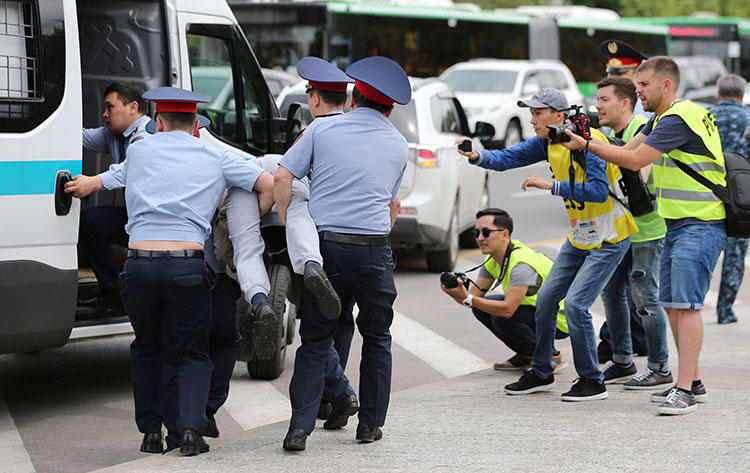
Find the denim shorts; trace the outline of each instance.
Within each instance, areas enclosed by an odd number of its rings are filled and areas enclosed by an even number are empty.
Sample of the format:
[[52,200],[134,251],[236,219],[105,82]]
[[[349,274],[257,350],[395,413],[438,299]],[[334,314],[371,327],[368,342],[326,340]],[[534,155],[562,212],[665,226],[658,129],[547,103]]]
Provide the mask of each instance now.
[[725,228],[723,224],[691,224],[667,232],[661,262],[659,293],[659,304],[666,308],[701,310],[703,302],[710,285],[713,271],[720,254],[724,248],[726,240]]

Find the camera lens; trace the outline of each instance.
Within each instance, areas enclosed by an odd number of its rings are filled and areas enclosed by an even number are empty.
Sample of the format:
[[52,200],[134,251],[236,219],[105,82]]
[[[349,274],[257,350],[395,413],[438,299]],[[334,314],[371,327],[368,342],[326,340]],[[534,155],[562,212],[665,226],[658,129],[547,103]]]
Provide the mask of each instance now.
[[440,279],[441,283],[448,288],[454,288],[458,286],[458,282],[456,277],[453,273],[445,272],[440,274]]

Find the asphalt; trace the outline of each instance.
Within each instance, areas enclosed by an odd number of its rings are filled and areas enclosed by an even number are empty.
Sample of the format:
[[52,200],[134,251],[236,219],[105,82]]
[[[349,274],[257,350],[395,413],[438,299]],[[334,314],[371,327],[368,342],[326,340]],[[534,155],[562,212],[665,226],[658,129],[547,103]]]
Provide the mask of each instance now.
[[[285,472],[400,472],[459,472],[510,471],[599,472],[603,471],[664,472],[750,472],[750,369],[750,308],[736,307],[739,323],[717,326],[714,311],[704,313],[705,336],[701,359],[701,374],[710,396],[707,403],[699,405],[697,412],[682,416],[661,416],[656,413],[656,404],[649,401],[649,392],[624,391],[620,385],[610,386],[607,400],[565,404],[558,399],[576,377],[572,366],[558,374],[554,392],[511,397],[503,393],[503,385],[516,380],[519,374],[486,370],[392,394],[383,440],[368,445],[355,442],[356,417],[344,428],[337,431],[322,430],[322,420],[308,440],[305,452],[287,453],[280,447],[288,426],[286,422],[272,424],[210,441],[211,451],[196,457],[180,457],[176,451],[165,455],[145,455],[141,459],[97,471],[104,472],[229,472],[240,471]],[[570,346],[566,343],[559,346],[570,361]],[[639,370],[645,367],[645,358],[636,358]],[[677,359],[674,355],[669,363],[675,370]],[[676,352],[670,343],[670,356]]]

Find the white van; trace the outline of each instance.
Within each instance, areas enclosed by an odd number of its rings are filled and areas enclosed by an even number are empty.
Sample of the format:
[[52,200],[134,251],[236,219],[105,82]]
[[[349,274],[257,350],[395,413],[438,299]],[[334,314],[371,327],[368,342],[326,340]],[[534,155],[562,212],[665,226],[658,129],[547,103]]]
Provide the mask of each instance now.
[[[7,0],[0,5],[0,54],[0,282],[0,353],[20,352],[62,346],[69,340],[130,332],[128,318],[75,317],[79,274],[77,247],[80,205],[124,205],[122,192],[98,192],[83,201],[66,199],[57,178],[61,172],[93,174],[106,170],[111,157],[82,151],[81,128],[100,126],[104,89],[115,80],[130,80],[149,88],[166,85],[193,89],[212,100],[199,111],[213,120],[201,138],[250,158],[273,152],[282,152],[286,141],[285,120],[280,118],[256,59],[225,0]],[[282,343],[280,369],[261,369],[261,376],[272,377],[283,368],[283,350],[287,344]]]

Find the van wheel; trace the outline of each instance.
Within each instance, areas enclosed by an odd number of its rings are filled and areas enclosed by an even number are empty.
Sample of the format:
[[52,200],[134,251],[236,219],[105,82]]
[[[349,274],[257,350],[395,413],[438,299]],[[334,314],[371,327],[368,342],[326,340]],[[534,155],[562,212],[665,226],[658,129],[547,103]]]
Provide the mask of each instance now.
[[[269,295],[269,302],[275,313],[281,315],[278,325],[265,328],[274,332],[270,336],[276,339],[276,348],[275,355],[268,359],[260,359],[254,354],[247,361],[247,366],[250,377],[258,379],[272,380],[278,378],[284,369],[287,341],[285,333],[288,329],[287,318],[289,314],[286,309],[287,305],[287,293],[291,279],[290,269],[285,265],[279,264],[269,264],[268,271],[271,288]],[[243,344],[247,343],[252,345],[252,333],[249,340],[245,341],[245,333],[242,333],[243,339]],[[253,323],[253,331],[262,329],[260,325]]]
[[[478,248],[476,241],[473,235],[473,227],[466,230],[460,235],[459,242],[462,248]],[[485,181],[477,209],[485,209],[490,207],[489,180],[487,177]]]
[[513,119],[509,124],[505,136],[505,148],[509,148],[518,144],[522,141],[522,133],[520,125],[516,119]]
[[455,203],[453,213],[447,235],[447,247],[443,250],[426,252],[426,258],[427,268],[431,271],[436,272],[453,271],[457,260],[459,244],[458,217],[458,205]]

